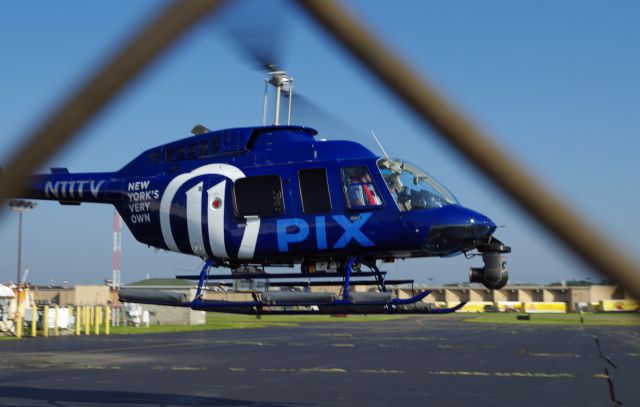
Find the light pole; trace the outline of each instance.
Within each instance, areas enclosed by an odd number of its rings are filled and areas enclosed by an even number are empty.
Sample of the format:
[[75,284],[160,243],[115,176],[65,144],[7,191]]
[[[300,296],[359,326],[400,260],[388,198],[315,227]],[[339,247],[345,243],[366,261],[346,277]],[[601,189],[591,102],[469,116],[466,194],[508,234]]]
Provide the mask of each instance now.
[[30,211],[36,207],[37,203],[29,201],[23,200],[12,200],[9,202],[9,206],[12,211],[18,212],[19,216],[18,244],[17,276],[16,285],[19,289],[21,283],[22,251],[22,233],[23,213]]

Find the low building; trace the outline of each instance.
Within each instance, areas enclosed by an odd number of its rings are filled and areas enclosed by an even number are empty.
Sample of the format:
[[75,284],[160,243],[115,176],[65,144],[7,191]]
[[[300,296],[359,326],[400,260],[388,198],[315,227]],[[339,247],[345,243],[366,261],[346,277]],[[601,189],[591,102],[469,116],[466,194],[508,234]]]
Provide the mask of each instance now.
[[[160,305],[140,304],[140,308],[134,312],[141,312],[141,319],[144,324],[144,313],[147,312],[148,320],[148,325],[198,325],[206,323],[206,316],[204,311],[199,311],[193,310],[187,307],[176,307]],[[191,281],[178,279],[163,279],[160,278],[143,280],[129,284],[123,287],[129,292],[154,290],[163,291],[168,291],[176,293],[183,294],[190,299],[194,299],[197,289],[197,285]],[[126,302],[125,309],[130,309]]]
[[45,302],[62,306],[76,305],[77,306],[103,306],[111,304],[110,288],[108,286],[92,285],[78,285],[74,286],[41,286],[35,287],[37,301],[41,303]]
[[554,286],[532,285],[509,285],[497,290],[493,290],[473,285],[439,286],[433,286],[415,283],[412,287],[407,285],[392,287],[399,298],[408,298],[420,292],[431,290],[432,294],[423,300],[425,302],[446,303],[449,307],[461,302],[483,303],[482,302],[497,304],[502,303],[565,303],[567,312],[575,312],[584,309],[598,310],[603,301],[616,300],[632,300],[631,295],[619,287],[594,285],[590,286]]

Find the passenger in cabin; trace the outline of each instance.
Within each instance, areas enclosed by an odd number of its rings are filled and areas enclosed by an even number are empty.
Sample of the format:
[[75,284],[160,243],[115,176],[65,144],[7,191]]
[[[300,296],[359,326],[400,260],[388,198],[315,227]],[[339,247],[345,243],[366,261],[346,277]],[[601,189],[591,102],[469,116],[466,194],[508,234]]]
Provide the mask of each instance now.
[[361,207],[365,205],[364,196],[362,185],[358,177],[349,177],[349,202],[351,208],[357,207]]
[[365,205],[372,206],[378,206],[382,204],[381,199],[377,196],[374,186],[373,188],[373,183],[369,174],[365,174],[361,179],[362,183],[362,188],[364,193],[365,199]]
[[343,170],[343,178],[347,193],[348,204],[351,209],[372,206],[378,206],[382,204],[380,197],[377,194],[371,177],[365,167],[348,167]]

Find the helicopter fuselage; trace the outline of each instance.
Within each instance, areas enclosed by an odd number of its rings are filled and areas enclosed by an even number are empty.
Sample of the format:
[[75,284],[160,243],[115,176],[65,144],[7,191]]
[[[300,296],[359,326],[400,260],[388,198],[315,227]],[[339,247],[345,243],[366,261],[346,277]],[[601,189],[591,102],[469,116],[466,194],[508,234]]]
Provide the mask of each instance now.
[[52,169],[52,174],[34,176],[27,198],[56,200],[63,204],[78,204],[82,201],[113,204],[137,240],[154,247],[216,260],[231,267],[241,264],[269,265],[345,259],[349,257],[380,259],[453,255],[483,247],[490,243],[496,226],[490,219],[461,205],[436,184],[420,189],[424,177],[402,169],[402,162],[379,157],[358,143],[347,141],[328,141],[315,139],[316,130],[295,126],[273,126],[231,129],[208,132],[147,150],[120,170],[112,173],[70,173],[65,169]]

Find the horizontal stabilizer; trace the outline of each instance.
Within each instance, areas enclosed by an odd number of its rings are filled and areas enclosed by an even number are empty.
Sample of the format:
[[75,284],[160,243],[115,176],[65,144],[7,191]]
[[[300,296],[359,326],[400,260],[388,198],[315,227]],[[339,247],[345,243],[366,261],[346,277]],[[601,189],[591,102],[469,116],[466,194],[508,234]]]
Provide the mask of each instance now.
[[120,288],[119,297],[121,302],[125,302],[149,304],[176,306],[189,306],[190,302],[186,294],[173,291],[164,291],[149,289],[125,288]]

